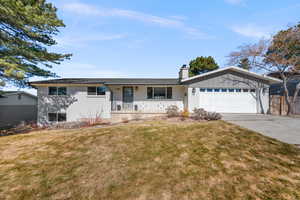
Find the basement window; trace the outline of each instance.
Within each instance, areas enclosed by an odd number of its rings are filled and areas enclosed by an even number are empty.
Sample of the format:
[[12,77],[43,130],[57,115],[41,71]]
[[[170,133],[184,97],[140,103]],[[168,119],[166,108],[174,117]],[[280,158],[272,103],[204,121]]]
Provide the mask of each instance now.
[[48,121],[51,122],[65,122],[67,118],[66,117],[66,113],[48,113]]

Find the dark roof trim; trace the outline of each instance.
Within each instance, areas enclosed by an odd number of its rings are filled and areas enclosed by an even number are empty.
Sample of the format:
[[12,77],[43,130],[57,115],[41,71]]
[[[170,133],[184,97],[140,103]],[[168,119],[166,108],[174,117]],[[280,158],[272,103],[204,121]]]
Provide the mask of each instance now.
[[75,84],[73,85],[79,84],[77,85],[84,84],[95,84],[116,85],[179,85],[179,79],[170,79],[172,78],[166,79],[145,78],[93,78],[66,78],[62,79],[55,79],[42,81],[38,81],[30,82],[29,84],[33,86],[37,85],[41,85],[46,84],[44,85],[54,84],[52,85],[59,84]]

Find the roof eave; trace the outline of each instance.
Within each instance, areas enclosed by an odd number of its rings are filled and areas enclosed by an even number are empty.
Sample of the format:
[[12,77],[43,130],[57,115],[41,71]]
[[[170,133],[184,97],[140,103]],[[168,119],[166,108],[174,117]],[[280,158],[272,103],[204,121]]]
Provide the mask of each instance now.
[[232,66],[224,68],[223,68],[209,72],[202,74],[186,79],[182,80],[181,83],[187,83],[188,81],[195,80],[195,79],[203,77],[220,72],[228,70],[232,70],[234,71],[243,73],[260,79],[270,81],[270,83],[278,83],[282,82],[282,80],[275,78],[263,75],[257,74],[259,73],[251,72],[249,71],[238,67]]

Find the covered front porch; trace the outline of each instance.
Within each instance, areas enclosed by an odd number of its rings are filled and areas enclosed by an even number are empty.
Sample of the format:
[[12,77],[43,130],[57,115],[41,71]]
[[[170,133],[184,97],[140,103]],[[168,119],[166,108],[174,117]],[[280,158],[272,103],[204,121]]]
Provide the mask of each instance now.
[[184,106],[184,101],[185,89],[183,86],[173,85],[108,85],[110,93],[111,113],[113,115],[122,115],[129,114],[134,115],[143,114],[145,115],[162,114],[166,112],[166,108],[171,105],[176,105],[182,111]]

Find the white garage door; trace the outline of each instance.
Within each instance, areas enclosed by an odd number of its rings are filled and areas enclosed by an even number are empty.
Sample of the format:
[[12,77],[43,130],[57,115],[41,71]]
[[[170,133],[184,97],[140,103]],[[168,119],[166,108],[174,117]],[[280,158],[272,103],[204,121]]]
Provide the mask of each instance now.
[[207,89],[201,88],[199,94],[199,107],[204,109],[208,111],[213,111],[223,113],[257,113],[257,104],[254,96],[253,95],[255,94],[255,90],[243,89]]

